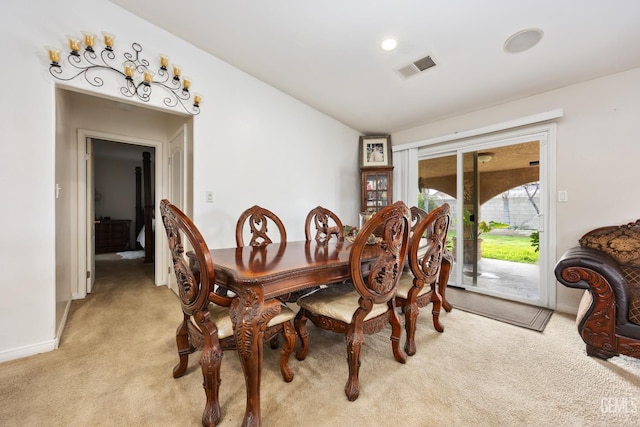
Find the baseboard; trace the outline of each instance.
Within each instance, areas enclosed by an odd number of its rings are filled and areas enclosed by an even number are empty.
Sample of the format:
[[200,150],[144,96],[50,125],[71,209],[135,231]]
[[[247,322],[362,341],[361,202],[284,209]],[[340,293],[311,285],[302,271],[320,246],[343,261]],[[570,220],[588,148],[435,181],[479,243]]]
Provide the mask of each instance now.
[[56,346],[56,339],[46,341],[22,347],[12,349],[0,352],[0,363],[30,356],[55,350]]
[[72,300],[75,300],[82,299],[86,298],[87,294],[83,292],[81,293],[73,293],[72,296]]
[[55,348],[57,349],[59,346],[60,339],[65,328],[69,313],[72,300],[68,300],[66,305],[65,308],[55,339]]
[[58,348],[61,336],[64,330],[70,309],[71,305],[71,300],[69,300],[66,305],[62,319],[55,338],[51,340],[48,340],[43,342],[0,352],[0,363],[27,357],[37,354],[52,351]]
[[573,305],[561,304],[556,304],[555,312],[556,311],[562,313],[576,315],[577,313],[577,307],[571,306]]

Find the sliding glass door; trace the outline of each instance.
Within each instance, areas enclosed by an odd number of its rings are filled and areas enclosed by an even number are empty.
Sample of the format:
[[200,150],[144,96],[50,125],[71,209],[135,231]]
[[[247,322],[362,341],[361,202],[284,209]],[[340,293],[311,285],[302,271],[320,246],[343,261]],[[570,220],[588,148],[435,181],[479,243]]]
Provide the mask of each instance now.
[[453,216],[449,234],[449,249],[456,261],[448,284],[470,290],[544,306],[540,284],[540,266],[539,261],[543,248],[540,244],[544,194],[540,178],[541,142],[537,139],[522,142],[496,141],[491,144],[463,147],[452,152],[419,157],[419,191],[427,210],[445,202],[452,206]]
[[459,282],[458,277],[458,272],[456,266],[456,229],[455,222],[457,207],[456,197],[457,193],[457,154],[446,153],[420,160],[418,171],[419,176],[418,183],[419,194],[418,199],[418,206],[428,212],[445,203],[450,204],[452,222],[449,228],[447,238],[447,250],[453,255],[454,261],[450,272],[449,283],[455,285]]

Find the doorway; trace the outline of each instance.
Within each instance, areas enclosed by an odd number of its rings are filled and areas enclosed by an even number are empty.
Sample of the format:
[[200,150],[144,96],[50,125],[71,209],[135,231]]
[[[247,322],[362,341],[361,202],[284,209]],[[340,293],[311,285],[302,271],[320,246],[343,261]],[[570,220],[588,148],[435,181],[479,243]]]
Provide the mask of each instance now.
[[[92,141],[93,163],[94,212],[95,236],[95,254],[109,253],[127,259],[140,259],[146,262],[153,262],[154,234],[153,201],[156,187],[155,182],[156,151],[154,147],[96,139]],[[146,233],[145,212],[149,210],[149,234]]]
[[[96,227],[105,224],[112,232],[115,225],[121,233],[124,228],[122,223],[127,223],[127,237],[120,235],[119,239],[129,243],[118,242],[119,249],[133,248],[132,235],[135,231],[135,210],[136,172],[134,164],[140,162],[141,157],[135,162],[122,161],[122,157],[139,152],[154,152],[157,158],[163,158],[163,143],[159,141],[152,141],[126,136],[79,129],[77,138],[78,150],[78,245],[79,249],[78,264],[78,298],[83,298],[90,292],[95,281],[95,259],[97,242]],[[163,266],[167,264],[165,253],[156,247],[151,257],[144,260],[153,260],[155,281],[157,285],[167,284]],[[103,176],[100,182],[110,181],[107,187],[95,187],[96,157],[93,142],[97,142],[99,162],[106,163],[107,173],[114,172],[112,176]],[[165,191],[163,183],[166,175],[163,165],[155,165],[151,170],[153,176],[154,190],[161,193]],[[131,195],[131,203],[120,203],[127,193]],[[154,229],[152,242],[159,241],[158,236],[163,236]],[[157,203],[152,200],[148,209],[155,212]],[[107,252],[118,252],[113,244],[107,248]],[[105,196],[113,199],[107,208]],[[119,160],[113,157],[121,155]],[[126,207],[133,208],[130,212]],[[130,150],[124,150],[128,145]]]
[[419,150],[419,202],[428,210],[447,201],[452,206],[452,221],[448,235],[448,248],[455,260],[448,284],[476,292],[545,307],[555,305],[555,298],[545,278],[548,274],[545,260],[549,256],[544,224],[549,217],[547,159],[549,146],[546,133],[533,133],[515,138],[488,137],[483,140],[467,141],[450,150],[427,148]]
[[[61,117],[66,117],[68,122],[63,128],[70,130],[67,141],[73,141],[73,147],[69,146],[68,151],[78,159],[73,169],[78,172],[72,181],[77,187],[77,199],[72,200],[73,205],[72,209],[78,215],[68,221],[75,232],[72,238],[72,268],[76,275],[70,280],[78,285],[72,292],[73,299],[84,298],[91,289],[91,283],[94,251],[91,247],[91,232],[95,215],[87,212],[95,200],[92,194],[93,187],[90,183],[93,157],[91,151],[87,151],[89,141],[93,139],[105,140],[124,145],[142,146],[149,151],[155,151],[156,164],[151,173],[155,184],[152,203],[155,216],[159,217],[157,210],[158,200],[171,194],[171,183],[180,182],[182,190],[185,211],[191,212],[193,199],[191,181],[193,117],[154,110],[138,106],[127,106],[123,108],[121,103],[94,96],[61,90],[61,99],[65,99],[60,112]],[[154,274],[156,285],[168,285],[169,256],[166,243],[166,236],[162,227],[155,227]],[[176,150],[171,145],[179,143],[184,155],[180,158],[184,163],[181,180],[174,177],[169,181],[169,162],[165,153]],[[115,217],[110,213],[101,213],[102,217],[107,216]],[[136,171],[132,170],[126,173],[133,177]],[[131,217],[133,225],[135,217]]]
[[522,143],[462,153],[462,186],[462,236],[456,236],[456,244],[461,245],[463,265],[460,284],[466,289],[471,288],[513,299],[521,299],[527,302],[540,302],[539,244],[535,237],[540,235],[540,199],[542,195],[540,187],[539,164],[539,141],[532,141]]

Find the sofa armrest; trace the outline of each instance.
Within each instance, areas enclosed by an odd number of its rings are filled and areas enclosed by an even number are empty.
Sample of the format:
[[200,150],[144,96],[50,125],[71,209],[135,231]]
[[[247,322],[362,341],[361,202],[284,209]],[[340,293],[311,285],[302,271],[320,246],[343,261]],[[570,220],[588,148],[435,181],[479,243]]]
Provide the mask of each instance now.
[[593,302],[586,316],[587,317],[598,301],[615,303],[616,325],[625,325],[628,321],[628,311],[629,297],[626,283],[623,273],[614,259],[606,253],[587,247],[573,247],[566,251],[557,263],[554,272],[558,281],[568,287],[590,290]]

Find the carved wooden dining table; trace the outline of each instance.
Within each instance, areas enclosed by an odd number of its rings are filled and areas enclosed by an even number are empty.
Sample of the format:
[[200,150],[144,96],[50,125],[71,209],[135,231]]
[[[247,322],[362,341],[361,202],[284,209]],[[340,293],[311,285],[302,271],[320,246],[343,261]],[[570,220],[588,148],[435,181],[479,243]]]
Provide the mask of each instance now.
[[[230,308],[230,313],[233,324],[236,346],[244,373],[246,388],[246,409],[242,425],[246,427],[261,425],[260,403],[260,388],[263,354],[263,340],[264,330],[268,322],[280,312],[280,302],[277,297],[320,285],[342,282],[350,277],[349,255],[352,245],[348,240],[332,239],[325,243],[314,240],[271,244],[263,247],[250,247],[215,249],[210,251],[215,268],[215,283],[231,290],[237,295]],[[378,245],[371,245],[366,248],[364,257],[369,258],[366,251],[370,251],[370,259],[374,259],[380,249]]]

